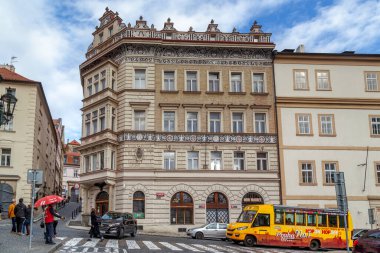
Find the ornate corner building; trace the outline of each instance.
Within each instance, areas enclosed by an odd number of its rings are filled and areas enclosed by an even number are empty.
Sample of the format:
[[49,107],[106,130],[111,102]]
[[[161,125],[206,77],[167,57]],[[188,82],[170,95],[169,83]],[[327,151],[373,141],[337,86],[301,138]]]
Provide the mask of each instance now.
[[196,32],[191,26],[187,32],[177,31],[169,18],[160,31],[141,17],[135,25],[125,24],[117,14],[107,8],[93,34],[94,39],[86,54],[86,61],[80,65],[81,81],[84,95],[82,112],[81,167],[80,181],[85,215],[94,206],[100,214],[108,210],[133,212],[144,231],[182,231],[187,227],[215,221],[224,222],[235,220],[244,205],[254,203],[280,203],[280,195],[274,89],[273,80],[272,53],[274,45],[270,40],[271,33],[263,33],[260,25],[255,22],[248,33],[238,33],[235,28],[231,33],[222,33],[212,19],[205,32]]

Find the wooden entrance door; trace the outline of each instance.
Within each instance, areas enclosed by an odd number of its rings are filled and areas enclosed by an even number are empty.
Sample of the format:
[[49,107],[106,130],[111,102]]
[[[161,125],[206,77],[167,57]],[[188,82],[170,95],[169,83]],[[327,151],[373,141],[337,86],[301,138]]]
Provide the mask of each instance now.
[[96,207],[96,210],[97,214],[102,216],[103,215],[107,212],[108,212],[109,208],[109,196],[107,192],[103,191],[97,195],[95,202]]

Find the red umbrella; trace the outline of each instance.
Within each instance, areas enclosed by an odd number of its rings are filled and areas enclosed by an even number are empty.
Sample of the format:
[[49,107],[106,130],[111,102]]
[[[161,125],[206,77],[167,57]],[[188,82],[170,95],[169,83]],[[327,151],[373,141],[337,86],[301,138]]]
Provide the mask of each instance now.
[[50,195],[42,198],[37,201],[34,206],[36,208],[42,206],[43,206],[60,202],[64,200],[65,199],[61,197],[56,195]]

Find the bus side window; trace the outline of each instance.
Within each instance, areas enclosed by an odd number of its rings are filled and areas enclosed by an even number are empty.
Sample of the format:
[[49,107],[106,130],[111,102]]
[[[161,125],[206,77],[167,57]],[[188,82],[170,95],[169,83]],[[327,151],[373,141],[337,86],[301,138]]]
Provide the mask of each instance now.
[[314,214],[308,214],[307,217],[307,225],[310,226],[315,226],[316,224],[316,215]]
[[325,214],[319,214],[318,217],[318,227],[327,227],[327,215]]
[[329,227],[334,227],[334,228],[338,227],[338,225],[337,216],[335,215],[329,215],[328,217]]
[[283,225],[284,223],[284,213],[280,210],[275,210],[275,224],[278,224]]
[[295,223],[295,215],[294,213],[290,213],[286,212],[285,215],[286,226],[287,225],[294,225]]
[[339,218],[339,228],[344,228],[345,227],[344,216],[345,215],[340,215],[338,216]]
[[268,214],[258,214],[253,224],[253,227],[268,226],[270,226],[270,215]]
[[306,218],[305,220],[306,216],[305,218],[306,215],[302,213],[296,213],[296,225],[300,225],[305,226],[306,224]]

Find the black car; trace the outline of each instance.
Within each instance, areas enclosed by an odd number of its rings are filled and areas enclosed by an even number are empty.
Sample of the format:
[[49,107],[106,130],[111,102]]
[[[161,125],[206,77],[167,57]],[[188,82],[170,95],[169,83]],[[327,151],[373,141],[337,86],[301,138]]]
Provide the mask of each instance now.
[[137,221],[132,217],[134,216],[130,213],[124,212],[108,212],[102,216],[101,219],[100,231],[102,235],[109,236],[115,236],[119,239],[123,237],[127,234],[129,234],[133,237],[135,237],[137,233]]
[[353,253],[380,253],[380,229],[373,229],[375,230],[370,230],[366,233],[357,239],[354,243]]

